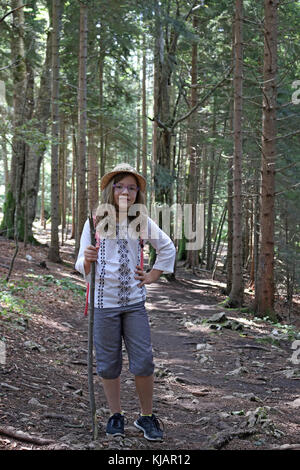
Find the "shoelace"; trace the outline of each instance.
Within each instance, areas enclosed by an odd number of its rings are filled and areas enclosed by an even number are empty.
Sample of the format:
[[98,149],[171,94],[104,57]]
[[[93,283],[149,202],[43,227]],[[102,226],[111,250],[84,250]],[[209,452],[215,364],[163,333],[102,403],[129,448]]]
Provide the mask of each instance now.
[[127,418],[126,418],[122,415],[115,415],[117,414],[113,415],[110,419],[112,421],[112,425],[115,427],[121,427],[121,421],[122,417],[124,419],[124,423],[127,424]]
[[157,417],[153,414],[151,419],[152,419],[154,423],[158,430],[160,430],[160,423],[162,427],[161,431],[162,430],[163,432],[164,428],[164,424],[163,421],[159,418]]

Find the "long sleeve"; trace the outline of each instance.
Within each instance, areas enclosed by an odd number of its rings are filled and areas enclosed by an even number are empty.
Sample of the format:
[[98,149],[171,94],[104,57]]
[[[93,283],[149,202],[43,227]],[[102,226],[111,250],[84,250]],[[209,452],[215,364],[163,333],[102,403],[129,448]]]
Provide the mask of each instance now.
[[90,235],[89,220],[87,220],[84,225],[81,236],[80,243],[80,247],[76,263],[75,264],[75,269],[83,275],[84,279],[88,282],[90,282],[90,274],[86,275],[85,273],[84,266],[84,250],[85,250],[87,246],[91,244],[90,239]]
[[174,273],[174,267],[176,254],[176,250],[174,245],[172,241],[168,235],[159,228],[159,227],[152,219],[148,218],[148,233],[147,238],[143,241],[149,241],[150,243],[156,251],[156,260],[153,266],[153,269],[161,270],[165,273]]

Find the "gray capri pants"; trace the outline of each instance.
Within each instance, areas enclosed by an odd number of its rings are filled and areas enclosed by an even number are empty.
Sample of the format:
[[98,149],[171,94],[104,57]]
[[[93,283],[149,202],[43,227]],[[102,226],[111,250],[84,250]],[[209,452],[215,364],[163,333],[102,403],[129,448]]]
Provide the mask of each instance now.
[[129,369],[132,374],[139,376],[149,376],[153,374],[154,368],[150,329],[147,312],[143,301],[131,305],[113,308],[95,308],[94,321],[94,342],[96,354],[97,371],[98,375],[105,379],[115,379],[121,374],[122,366],[122,337],[124,339],[129,361]]

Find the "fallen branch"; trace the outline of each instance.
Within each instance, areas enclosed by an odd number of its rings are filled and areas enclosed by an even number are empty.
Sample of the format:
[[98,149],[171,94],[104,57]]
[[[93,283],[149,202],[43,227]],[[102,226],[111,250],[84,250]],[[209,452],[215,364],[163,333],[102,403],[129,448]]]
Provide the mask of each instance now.
[[272,447],[272,450],[300,450],[300,443],[296,444],[286,444],[278,446],[276,446]]
[[63,414],[54,413],[50,412],[47,412],[42,415],[44,418],[53,419],[69,420],[71,419],[70,417]]
[[15,244],[16,242],[15,249],[10,265],[9,270],[9,271],[6,278],[6,282],[8,282],[10,278],[14,264],[15,259],[17,255],[19,248],[17,235],[15,238]]
[[9,266],[4,264],[0,263],[0,267],[2,267],[8,269],[9,269]]
[[237,345],[231,345],[231,347],[239,349],[239,348],[243,348],[256,349],[263,350],[269,352],[270,352],[270,349],[263,347],[264,346],[252,345],[247,344],[245,345],[241,345],[235,346]]
[[17,430],[15,429],[11,426],[6,427],[0,426],[0,434],[10,437],[11,437],[17,440],[28,442],[39,445],[47,445],[52,444],[55,442],[52,440],[46,439],[31,435],[22,431]]
[[81,360],[71,360],[70,362],[71,364],[80,365],[87,366],[87,361]]

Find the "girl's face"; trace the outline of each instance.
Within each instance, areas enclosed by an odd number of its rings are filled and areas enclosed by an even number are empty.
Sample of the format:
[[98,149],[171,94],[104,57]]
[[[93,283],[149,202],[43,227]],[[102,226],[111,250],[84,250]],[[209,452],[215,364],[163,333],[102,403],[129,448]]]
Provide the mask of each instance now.
[[122,179],[116,183],[115,182],[114,189],[114,202],[117,207],[122,210],[128,209],[135,202],[137,194],[137,182],[134,176],[128,175]]

